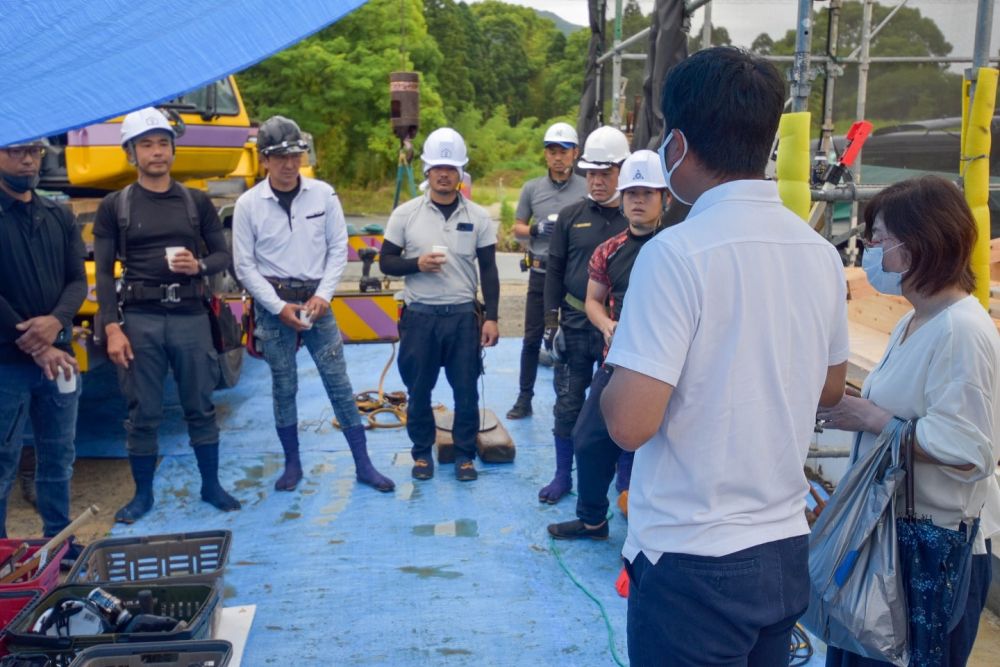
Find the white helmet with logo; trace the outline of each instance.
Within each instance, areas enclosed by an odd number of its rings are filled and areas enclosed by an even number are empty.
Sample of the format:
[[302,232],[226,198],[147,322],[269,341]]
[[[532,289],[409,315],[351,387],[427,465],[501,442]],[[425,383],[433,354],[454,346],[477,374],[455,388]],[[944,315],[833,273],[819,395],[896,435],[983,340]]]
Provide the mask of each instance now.
[[454,167],[461,171],[468,162],[467,152],[465,143],[460,134],[451,128],[445,127],[433,131],[424,142],[421,158],[423,165],[423,170],[425,174],[433,167],[440,166],[449,166]]
[[148,107],[133,112],[126,115],[121,126],[121,145],[123,146],[145,134],[156,131],[168,132],[172,140],[178,135],[164,114],[154,107]]
[[544,145],[556,144],[564,148],[574,148],[579,144],[577,132],[572,126],[564,122],[557,122],[550,126],[545,133],[543,140]]
[[617,187],[618,192],[629,188],[642,187],[653,189],[663,190],[668,188],[664,178],[660,159],[656,152],[649,150],[640,150],[631,154],[621,165]]
[[582,169],[602,170],[620,164],[630,153],[628,141],[624,134],[618,129],[608,126],[602,126],[591,133],[586,140],[582,157],[577,166]]

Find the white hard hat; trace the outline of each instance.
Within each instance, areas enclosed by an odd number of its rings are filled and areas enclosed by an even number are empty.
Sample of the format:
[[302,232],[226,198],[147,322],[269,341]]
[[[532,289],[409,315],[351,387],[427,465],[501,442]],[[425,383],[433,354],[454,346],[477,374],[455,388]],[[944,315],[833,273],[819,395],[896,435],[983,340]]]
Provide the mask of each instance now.
[[630,153],[628,141],[624,134],[618,129],[608,126],[602,126],[591,133],[586,140],[582,157],[577,166],[582,169],[605,169],[621,163]]
[[557,122],[550,126],[545,133],[543,140],[544,145],[556,144],[566,148],[574,148],[579,144],[577,132],[572,126],[564,122]]
[[133,112],[126,115],[121,126],[121,143],[123,147],[128,143],[149,132],[158,131],[168,132],[172,139],[176,137],[176,132],[162,112],[153,107],[148,107]]
[[453,129],[445,127],[433,131],[424,142],[421,158],[424,173],[436,166],[450,166],[461,170],[468,162],[467,152],[465,143],[460,134]]
[[661,162],[657,153],[649,150],[640,150],[631,154],[621,165],[618,181],[617,190],[622,191],[629,188],[642,187],[653,189],[666,189],[667,185],[664,179]]

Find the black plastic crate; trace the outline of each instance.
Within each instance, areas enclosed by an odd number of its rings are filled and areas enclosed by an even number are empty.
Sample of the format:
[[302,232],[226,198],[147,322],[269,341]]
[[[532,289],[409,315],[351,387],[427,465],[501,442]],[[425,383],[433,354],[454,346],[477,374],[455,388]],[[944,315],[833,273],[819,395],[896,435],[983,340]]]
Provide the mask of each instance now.
[[77,655],[69,667],[225,667],[229,664],[232,654],[232,645],[226,640],[208,640],[206,641],[187,641],[148,643],[125,645],[105,645],[88,648]]
[[81,554],[67,578],[66,583],[142,582],[153,583],[199,583],[210,584],[223,577],[228,558],[232,535],[227,529],[197,532],[103,539],[90,544]]
[[8,650],[13,654],[44,654],[50,658],[50,667],[65,667],[81,650],[94,646],[106,644],[199,640],[209,638],[214,635],[221,613],[221,591],[219,585],[193,584],[161,584],[136,583],[101,585],[103,589],[121,600],[128,610],[134,614],[140,613],[139,592],[146,590],[151,592],[153,599],[153,614],[173,617],[186,622],[186,626],[172,631],[161,632],[111,633],[70,637],[54,637],[30,632],[40,615],[67,597],[85,598],[95,586],[91,584],[68,584],[60,586],[22,610],[8,626],[6,636]]

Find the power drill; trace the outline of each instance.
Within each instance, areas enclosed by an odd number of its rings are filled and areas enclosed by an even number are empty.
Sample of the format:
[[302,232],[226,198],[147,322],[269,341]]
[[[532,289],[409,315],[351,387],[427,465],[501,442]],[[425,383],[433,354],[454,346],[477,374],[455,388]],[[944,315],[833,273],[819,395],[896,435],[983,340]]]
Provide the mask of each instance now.
[[370,272],[375,259],[378,255],[378,251],[371,247],[364,247],[358,251],[358,255],[363,264],[362,269],[362,276],[359,283],[359,288],[361,292],[376,291],[380,291],[381,285],[379,278],[370,276]]

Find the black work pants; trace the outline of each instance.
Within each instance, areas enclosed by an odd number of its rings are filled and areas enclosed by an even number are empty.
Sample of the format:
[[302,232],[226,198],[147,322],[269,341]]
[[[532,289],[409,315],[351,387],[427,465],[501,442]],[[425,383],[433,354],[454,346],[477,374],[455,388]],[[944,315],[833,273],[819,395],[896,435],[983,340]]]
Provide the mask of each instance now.
[[219,378],[218,356],[213,344],[208,314],[177,314],[136,312],[125,309],[123,330],[130,343],[134,356],[127,369],[118,369],[120,385],[128,406],[128,417],[126,425],[128,452],[133,455],[154,455],[158,453],[157,433],[163,414],[164,384],[168,367],[172,369],[192,446],[218,443],[219,435],[212,395]]
[[398,368],[409,395],[407,409],[407,432],[412,442],[412,457],[429,457],[436,438],[436,428],[431,403],[431,394],[443,366],[454,397],[454,419],[452,433],[457,457],[475,458],[479,419],[477,380],[480,374],[480,331],[471,303],[454,306],[430,306],[426,312],[418,312],[412,305],[406,308],[399,322],[400,346]]
[[526,296],[524,320],[524,333],[520,361],[519,391],[521,395],[533,396],[539,362],[539,354],[544,332],[544,301],[543,297],[545,280],[545,274],[534,270],[529,272],[528,288]]
[[602,334],[594,327],[588,326],[582,329],[563,327],[565,346],[562,361],[554,364],[554,383],[556,398],[554,409],[554,434],[559,437],[570,438],[578,416],[583,406],[587,389],[590,385],[595,371],[595,366],[601,363],[603,358],[604,342]]
[[622,451],[610,437],[600,407],[600,398],[613,373],[613,367],[601,366],[596,373],[590,386],[590,392],[582,409],[579,414],[572,432],[577,474],[577,517],[589,525],[600,525],[605,520],[609,507],[608,490],[616,472],[616,464]]

